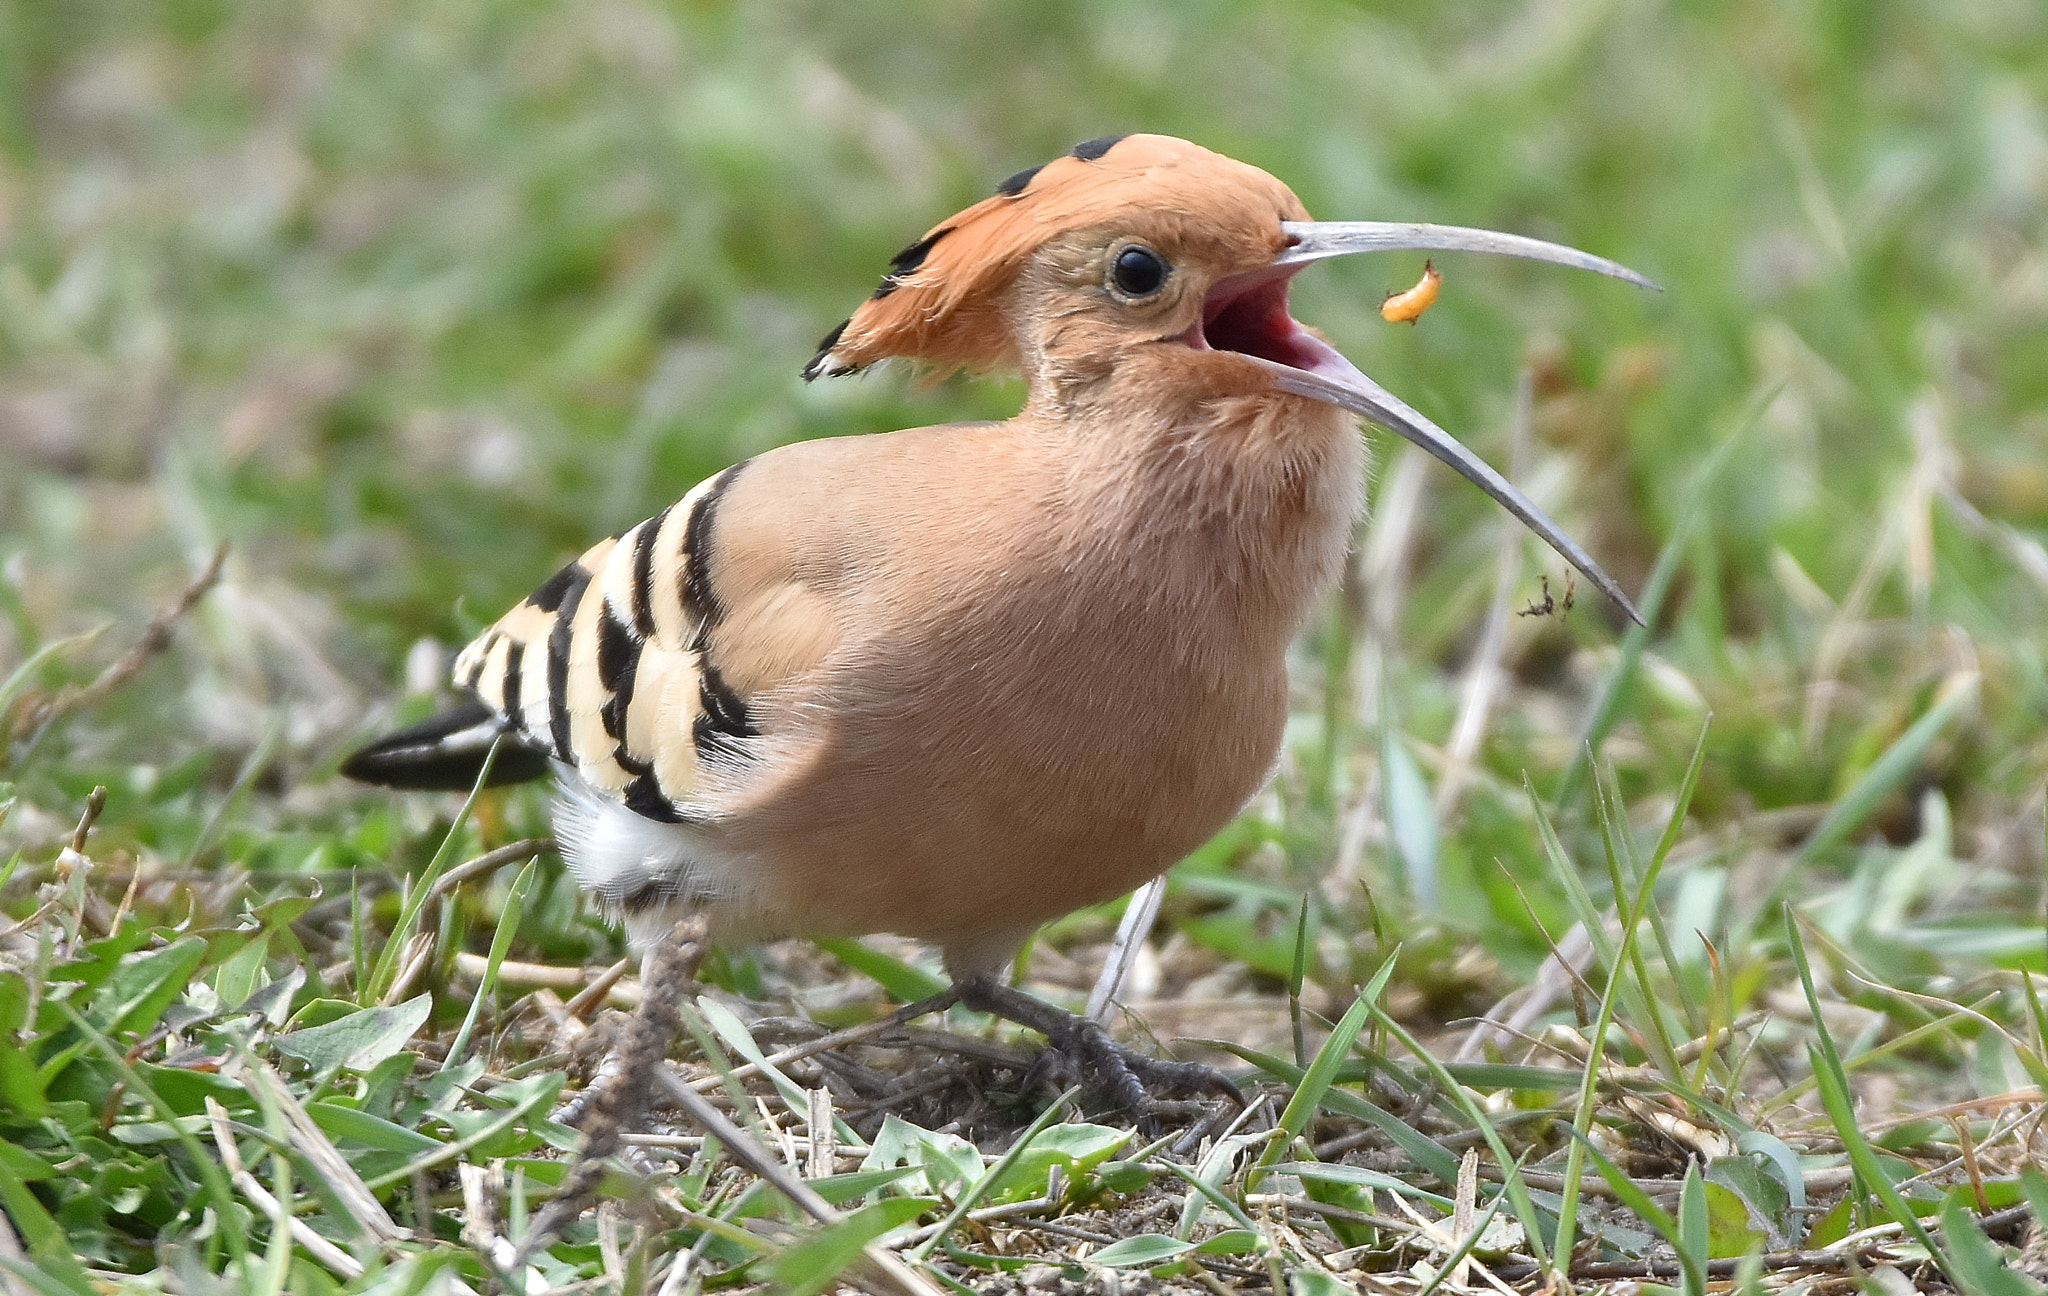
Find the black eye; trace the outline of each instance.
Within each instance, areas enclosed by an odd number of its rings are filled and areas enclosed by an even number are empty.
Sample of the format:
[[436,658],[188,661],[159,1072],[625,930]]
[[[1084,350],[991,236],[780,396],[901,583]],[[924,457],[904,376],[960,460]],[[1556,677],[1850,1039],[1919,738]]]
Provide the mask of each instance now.
[[1117,256],[1112,271],[1112,282],[1118,291],[1133,298],[1143,298],[1159,290],[1167,275],[1167,266],[1156,253],[1142,246],[1133,246],[1125,249]]

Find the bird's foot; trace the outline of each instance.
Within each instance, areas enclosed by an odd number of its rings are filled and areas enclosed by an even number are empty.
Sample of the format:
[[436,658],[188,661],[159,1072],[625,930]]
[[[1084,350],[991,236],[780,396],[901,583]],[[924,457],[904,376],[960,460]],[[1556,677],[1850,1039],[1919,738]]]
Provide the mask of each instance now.
[[1026,1089],[1040,1076],[1065,1084],[1091,1075],[1121,1107],[1148,1125],[1165,1112],[1154,1094],[1208,1095],[1225,1098],[1241,1108],[1247,1103],[1238,1087],[1219,1071],[1205,1064],[1162,1060],[1141,1054],[1111,1039],[1098,1022],[1068,1012],[986,977],[961,981],[955,988],[963,1007],[993,1014],[1042,1033],[1050,1046],[1026,1078]]

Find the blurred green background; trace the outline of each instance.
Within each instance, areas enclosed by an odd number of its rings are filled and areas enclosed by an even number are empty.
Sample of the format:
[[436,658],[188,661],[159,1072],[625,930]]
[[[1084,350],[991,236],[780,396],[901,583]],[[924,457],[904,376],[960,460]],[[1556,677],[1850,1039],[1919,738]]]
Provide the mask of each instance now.
[[[653,512],[712,469],[781,441],[1009,413],[1016,383],[954,379],[921,388],[897,372],[805,385],[797,372],[904,244],[1008,175],[1097,134],[1176,133],[1273,171],[1320,217],[1434,220],[1528,232],[1617,258],[1663,283],[1661,296],[1547,266],[1447,257],[1441,301],[1415,328],[1383,324],[1377,302],[1416,278],[1420,257],[1357,258],[1304,273],[1294,308],[1391,389],[1505,465],[1519,371],[1532,375],[1535,435],[1519,479],[1633,591],[1669,545],[1675,579],[1601,752],[1652,824],[1713,712],[1688,864],[1702,930],[1736,923],[1796,865],[1851,886],[1868,852],[1933,851],[1906,909],[1934,921],[1989,907],[2014,918],[1998,956],[2032,962],[2042,856],[2048,477],[2048,8],[2035,0],[1695,3],[1613,0],[1442,3],[654,3],[0,0],[0,673],[59,639],[114,622],[106,636],[48,655],[25,684],[88,679],[223,539],[234,543],[228,578],[154,670],[111,702],[6,752],[21,799],[0,843],[47,853],[84,787],[113,785],[107,833],[146,859],[301,869],[392,860],[449,808],[350,789],[327,776],[339,754],[434,682],[430,638],[449,650],[588,542]],[[1542,872],[1521,775],[1556,796],[1621,640],[1613,610],[1583,596],[1571,618],[1508,618],[1496,693],[1469,769],[1450,735],[1496,584],[1497,513],[1449,473],[1404,465],[1376,433],[1378,514],[1349,583],[1299,653],[1300,717],[1277,790],[1218,856],[1354,905],[1361,877],[1397,907],[1442,908],[1511,962],[1543,948],[1503,874]],[[1889,751],[1905,753],[1834,839],[1800,849]],[[1289,906],[1249,902],[1225,949],[1292,927]],[[1528,546],[1504,591],[1519,607],[1560,564]],[[1896,746],[1941,698],[1955,702],[1922,741]],[[1562,810],[1584,823],[1584,779]],[[507,812],[537,828],[537,798]]]

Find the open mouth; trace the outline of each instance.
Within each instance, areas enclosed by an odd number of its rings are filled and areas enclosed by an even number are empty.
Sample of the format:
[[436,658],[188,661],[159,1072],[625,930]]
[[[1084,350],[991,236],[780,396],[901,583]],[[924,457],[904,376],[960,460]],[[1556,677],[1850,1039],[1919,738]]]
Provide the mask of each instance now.
[[1275,389],[1316,399],[1362,415],[1412,441],[1473,482],[1531,528],[1639,622],[1641,618],[1614,581],[1580,547],[1494,469],[1419,412],[1392,395],[1292,318],[1288,310],[1288,287],[1296,266],[1282,264],[1227,277],[1209,290],[1200,319],[1180,339],[1192,349],[1235,352],[1270,372]]
[[1287,247],[1267,266],[1226,277],[1208,290],[1201,317],[1179,340],[1192,349],[1235,352],[1268,372],[1273,390],[1309,397],[1359,414],[1413,442],[1467,478],[1518,518],[1641,624],[1643,619],[1615,582],[1585,551],[1499,473],[1433,422],[1386,390],[1292,318],[1287,303],[1289,282],[1300,267],[1312,261],[1359,252],[1397,249],[1464,250],[1504,254],[1584,269],[1654,288],[1651,282],[1615,262],[1560,245],[1493,231],[1423,224],[1282,221]]
[[1306,372],[1335,376],[1351,368],[1336,352],[1293,319],[1288,311],[1288,293],[1292,269],[1230,276],[1216,284],[1205,298],[1202,318],[1182,339],[1193,349],[1231,351]]

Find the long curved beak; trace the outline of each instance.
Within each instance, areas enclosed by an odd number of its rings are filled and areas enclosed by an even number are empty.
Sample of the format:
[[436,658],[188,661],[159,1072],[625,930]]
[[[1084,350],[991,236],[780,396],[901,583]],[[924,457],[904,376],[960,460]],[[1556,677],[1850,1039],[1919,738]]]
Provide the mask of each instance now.
[[1405,250],[1472,251],[1542,261],[1601,274],[1656,291],[1663,291],[1654,281],[1616,262],[1569,247],[1524,236],[1476,228],[1419,223],[1359,221],[1281,222],[1282,231],[1295,242],[1274,261],[1274,266],[1289,266],[1361,252]]
[[[1247,351],[1246,357],[1272,372],[1277,389],[1317,399],[1355,412],[1413,442],[1472,482],[1538,535],[1641,626],[1644,618],[1610,575],[1509,481],[1432,421],[1384,389],[1326,343],[1297,325],[1289,364]],[[1521,257],[1591,271],[1661,292],[1654,282],[1620,264],[1571,248],[1522,236],[1465,227],[1389,222],[1283,222],[1282,228],[1295,242],[1272,263],[1276,269],[1359,252],[1397,250],[1474,251]]]
[[1618,605],[1639,626],[1645,620],[1613,578],[1586,551],[1495,469],[1425,416],[1390,393],[1332,350],[1341,370],[1326,361],[1311,372],[1254,356],[1246,357],[1272,372],[1278,389],[1321,400],[1359,414],[1413,442],[1464,476],[1525,524]]

